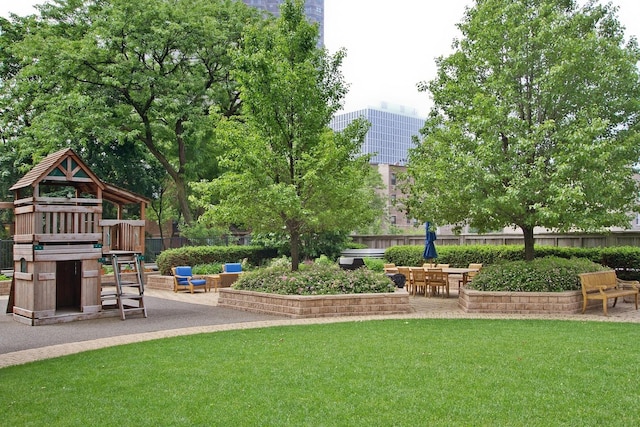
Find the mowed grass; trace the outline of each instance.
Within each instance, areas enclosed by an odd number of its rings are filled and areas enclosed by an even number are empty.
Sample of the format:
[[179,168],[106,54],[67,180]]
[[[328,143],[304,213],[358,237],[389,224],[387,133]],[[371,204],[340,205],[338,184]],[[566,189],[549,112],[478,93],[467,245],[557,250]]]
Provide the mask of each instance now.
[[525,320],[437,320],[388,320],[242,330],[172,338],[98,350],[24,365],[0,369],[0,412],[6,425],[61,426],[387,426],[553,426],[560,425],[627,426],[640,424],[637,407],[640,395],[640,345],[638,324]]

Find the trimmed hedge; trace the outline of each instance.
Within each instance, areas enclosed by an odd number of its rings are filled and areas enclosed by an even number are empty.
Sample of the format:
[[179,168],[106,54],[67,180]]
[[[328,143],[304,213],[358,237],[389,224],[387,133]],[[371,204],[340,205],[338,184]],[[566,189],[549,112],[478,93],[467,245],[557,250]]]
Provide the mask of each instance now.
[[485,267],[480,272],[467,286],[471,289],[483,291],[532,292],[557,292],[577,290],[582,288],[577,274],[604,270],[608,268],[584,258],[563,258],[551,256],[550,257],[538,258],[532,261],[516,261]]
[[[445,263],[449,264],[453,267],[465,267],[472,263],[481,263],[488,265],[506,261],[520,260],[524,259],[524,246],[508,245],[499,246],[495,245],[466,245],[464,246],[437,246],[438,258],[435,260],[439,263]],[[403,266],[421,266],[425,261],[423,257],[424,246],[412,245],[410,246],[397,246],[389,248],[385,251],[384,258],[386,262],[392,263]]]
[[[535,246],[535,258],[541,258],[551,256],[568,259],[573,258],[584,258],[616,270],[620,278],[629,279],[634,279],[640,276],[640,248],[628,246],[600,248],[586,248],[543,246]],[[524,261],[524,245],[467,245],[465,246],[437,246],[438,256],[437,263],[449,263],[453,267],[464,267],[471,263],[481,263],[485,266],[510,261]],[[422,258],[424,247],[416,244],[411,246],[397,246],[386,249],[384,258],[386,262],[407,266],[419,266],[426,261]]]
[[261,265],[265,260],[273,258],[277,255],[277,250],[256,246],[188,246],[163,251],[157,256],[156,263],[159,270],[162,275],[170,275],[172,267],[183,265],[193,266],[204,264],[239,262],[246,258],[251,265]]

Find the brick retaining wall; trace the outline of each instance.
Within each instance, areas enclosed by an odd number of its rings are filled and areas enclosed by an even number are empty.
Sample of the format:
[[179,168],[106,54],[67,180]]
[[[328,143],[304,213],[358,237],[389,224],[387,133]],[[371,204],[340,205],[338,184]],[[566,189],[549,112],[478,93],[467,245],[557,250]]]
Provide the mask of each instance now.
[[294,318],[306,318],[348,316],[403,314],[414,312],[409,300],[409,294],[404,290],[399,290],[393,293],[308,296],[281,295],[222,288],[219,295],[218,306],[253,312],[283,316]]
[[173,291],[174,285],[174,281],[173,276],[165,276],[158,274],[154,275],[150,275],[145,278],[145,288],[164,290],[169,290]]
[[[457,302],[462,310],[469,313],[500,313],[523,314],[545,314],[549,313],[564,314],[578,313],[582,311],[583,298],[580,291],[554,292],[497,292],[472,290],[462,288]],[[588,307],[594,306],[593,301],[601,306],[600,302],[591,300]]]
[[9,295],[10,292],[11,280],[4,280],[0,281],[0,295]]

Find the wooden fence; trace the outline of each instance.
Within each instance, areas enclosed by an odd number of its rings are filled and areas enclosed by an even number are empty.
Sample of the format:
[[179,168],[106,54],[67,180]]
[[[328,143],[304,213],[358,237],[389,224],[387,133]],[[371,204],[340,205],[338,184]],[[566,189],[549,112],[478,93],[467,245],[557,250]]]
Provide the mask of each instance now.
[[[585,248],[598,247],[629,246],[640,246],[640,231],[618,231],[605,234],[585,234],[573,233],[567,234],[541,233],[534,236],[536,245],[564,247],[581,247]],[[502,245],[524,245],[522,234],[487,234],[483,235],[471,234],[452,235],[438,234],[436,244],[441,245],[472,245],[479,244]],[[369,248],[385,249],[396,245],[424,245],[425,235],[356,235],[352,236],[353,242],[365,244]]]
[[[623,231],[606,234],[537,234],[535,238],[535,245],[567,247],[586,247],[640,246],[640,231]],[[438,235],[436,245],[458,245],[489,244],[500,245],[523,244],[523,236],[515,234],[459,235],[444,235]],[[189,240],[184,238],[177,237],[165,239],[151,238],[145,239],[145,261],[154,262],[157,255],[164,249],[192,245],[210,245],[243,244],[249,243],[248,239],[239,241],[229,241]],[[384,249],[398,245],[424,245],[424,236],[420,235],[357,235],[352,237],[354,242],[366,244],[370,249]],[[13,269],[13,240],[0,240],[0,269]]]

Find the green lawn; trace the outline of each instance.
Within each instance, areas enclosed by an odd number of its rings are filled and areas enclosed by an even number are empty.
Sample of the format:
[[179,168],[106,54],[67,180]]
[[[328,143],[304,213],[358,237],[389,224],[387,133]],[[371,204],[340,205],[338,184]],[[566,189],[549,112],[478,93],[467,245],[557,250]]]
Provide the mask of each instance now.
[[3,425],[211,426],[430,426],[501,425],[534,426],[570,425],[627,426],[640,424],[639,405],[640,347],[638,324],[525,320],[430,320],[389,320],[243,330],[179,337],[104,349],[24,365],[0,369],[0,409]]

